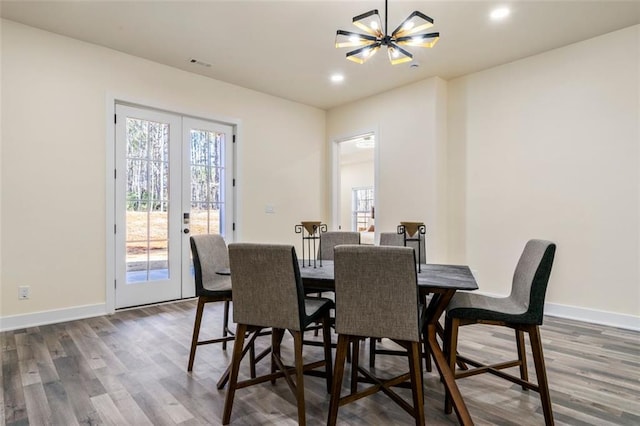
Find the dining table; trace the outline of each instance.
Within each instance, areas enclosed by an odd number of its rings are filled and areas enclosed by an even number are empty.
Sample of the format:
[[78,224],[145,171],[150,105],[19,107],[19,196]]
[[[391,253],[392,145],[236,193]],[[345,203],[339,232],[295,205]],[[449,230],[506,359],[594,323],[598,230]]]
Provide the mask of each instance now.
[[[417,282],[420,300],[426,305],[425,320],[425,326],[423,332],[423,339],[428,347],[443,383],[452,400],[452,404],[460,424],[472,426],[473,422],[465,403],[456,384],[454,373],[449,366],[448,359],[438,341],[439,319],[445,311],[451,299],[457,291],[471,291],[479,289],[476,280],[468,265],[460,265],[432,264],[426,263],[416,267]],[[334,266],[333,261],[324,260],[321,266],[317,265],[313,266],[303,260],[299,260],[300,275],[306,292],[319,291],[335,291]]]
[[[467,291],[477,290],[478,286],[473,274],[467,265],[427,264],[416,266],[417,283],[420,300],[425,305],[425,326],[423,330],[423,338],[435,363],[442,381],[452,401],[452,406],[461,425],[474,425],[471,417],[456,383],[454,373],[449,366],[448,359],[438,341],[439,319],[445,311],[451,299],[458,290]],[[334,262],[327,260],[315,264],[303,259],[299,261],[299,269],[305,293],[331,291],[335,291]],[[219,390],[223,387],[228,377],[228,368],[218,383]],[[218,270],[217,274],[230,275],[230,269]]]

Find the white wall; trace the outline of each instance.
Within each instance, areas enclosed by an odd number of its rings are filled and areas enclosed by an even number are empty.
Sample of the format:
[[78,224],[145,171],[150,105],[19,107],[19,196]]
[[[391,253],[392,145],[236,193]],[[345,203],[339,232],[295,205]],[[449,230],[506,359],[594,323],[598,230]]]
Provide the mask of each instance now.
[[640,314],[640,265],[639,92],[639,25],[512,63],[449,81],[449,176],[451,223],[450,234],[451,260],[467,262],[477,270],[481,290],[504,295],[509,289],[514,266],[526,240],[533,237],[554,240],[558,247],[547,297],[548,302],[567,306],[626,315],[637,327]]
[[[325,115],[324,111],[213,80],[93,45],[3,20],[2,25],[2,137],[0,169],[1,195],[0,317],[105,303],[105,214],[108,201],[105,194],[106,170],[107,99],[112,96],[138,101],[170,110],[210,117],[230,117],[240,122],[238,178],[240,202],[237,222],[242,240],[299,243],[293,227],[302,218],[322,216],[326,194],[325,179]],[[26,301],[17,301],[18,285],[31,285],[31,298]],[[265,214],[266,203],[275,206],[275,214]]]
[[446,174],[440,160],[446,157],[446,82],[438,78],[432,78],[340,107],[332,109],[327,113],[327,133],[330,141],[337,139],[342,135],[358,134],[363,129],[378,129],[376,140],[378,147],[378,166],[376,210],[376,232],[395,231],[400,221],[424,221],[427,228],[427,249],[429,262],[444,261],[447,252],[446,231]]

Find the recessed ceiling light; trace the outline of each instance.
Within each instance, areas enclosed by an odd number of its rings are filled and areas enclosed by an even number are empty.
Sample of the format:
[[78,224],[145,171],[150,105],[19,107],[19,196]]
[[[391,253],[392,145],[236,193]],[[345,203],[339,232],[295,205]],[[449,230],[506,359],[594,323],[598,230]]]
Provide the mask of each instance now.
[[337,83],[344,81],[344,75],[340,74],[332,74],[330,78],[332,82]]
[[506,7],[501,7],[493,10],[490,14],[490,18],[493,20],[501,20],[505,18],[510,15],[510,10]]

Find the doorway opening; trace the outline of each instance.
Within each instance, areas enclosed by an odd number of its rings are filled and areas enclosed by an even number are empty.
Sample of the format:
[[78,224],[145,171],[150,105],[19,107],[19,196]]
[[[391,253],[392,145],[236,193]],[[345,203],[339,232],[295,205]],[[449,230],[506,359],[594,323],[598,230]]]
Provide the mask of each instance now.
[[362,244],[372,244],[375,240],[375,184],[376,178],[375,174],[376,138],[374,132],[370,132],[335,141],[334,168],[336,172],[334,188],[334,224],[338,230],[360,232]]

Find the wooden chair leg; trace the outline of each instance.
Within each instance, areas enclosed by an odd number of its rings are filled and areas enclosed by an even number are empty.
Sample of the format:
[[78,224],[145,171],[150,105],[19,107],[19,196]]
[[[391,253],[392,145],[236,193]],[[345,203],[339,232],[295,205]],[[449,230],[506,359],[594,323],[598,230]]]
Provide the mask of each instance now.
[[352,394],[357,393],[358,385],[358,378],[359,358],[360,348],[359,350],[360,338],[352,338],[352,351],[351,374],[351,380],[350,384],[351,388],[350,389]]
[[541,339],[538,325],[528,326],[528,330],[534,361],[539,390],[546,426],[554,425],[551,400],[549,391]]
[[326,381],[327,389],[327,393],[331,393],[333,375],[332,368],[333,370],[332,359],[331,332],[331,320],[329,315],[327,314],[323,321],[323,339],[324,345],[325,367]]
[[302,332],[296,331],[292,332],[294,340],[294,352],[296,376],[296,394],[298,414],[298,425],[303,426],[306,424],[305,402],[304,391],[304,363],[302,354],[303,340]]
[[[457,348],[459,321],[457,318],[446,317],[445,322],[445,329],[443,343],[444,352],[448,359],[449,367],[451,370],[455,379]],[[445,403],[444,412],[449,415],[452,411],[452,402],[451,397],[445,389]]]
[[428,372],[432,372],[431,352],[426,335],[423,335],[423,351],[425,363],[426,371]]
[[[227,299],[224,303],[224,307],[223,328],[223,337],[227,337],[229,331],[228,327],[229,317],[229,311],[230,303]],[[227,349],[227,342],[223,340],[222,345],[222,349],[225,350]]]
[[240,363],[241,362],[246,330],[247,326],[243,324],[237,324],[236,333],[234,344],[230,374],[229,379],[229,384],[225,400],[222,423],[224,425],[229,424],[233,403],[235,393],[237,386]]
[[[314,337],[317,337],[319,333],[317,326],[314,330]],[[317,292],[319,293],[316,293],[316,297],[322,297],[322,293],[321,292]],[[318,324],[320,323],[316,322],[316,326],[320,325]]]
[[341,391],[347,352],[349,345],[349,338],[344,335],[338,335],[334,371],[331,395],[329,409],[328,421],[327,422],[328,426],[336,426],[338,410],[341,397]]
[[[528,372],[526,356],[526,351],[524,339],[524,332],[519,329],[515,330],[517,349],[518,355],[520,374],[521,379],[528,382]],[[522,390],[528,391],[528,387],[522,386]]]
[[256,378],[256,361],[255,348],[255,344],[251,344],[251,346],[249,350],[250,370],[250,377],[252,378]]
[[377,343],[377,339],[372,337],[371,339],[370,337],[369,358],[369,367],[371,368],[375,368],[376,348]]
[[204,302],[201,296],[198,300],[196,313],[192,338],[190,354],[188,364],[188,371],[191,372],[192,371],[196,352],[199,335],[200,328],[203,314],[204,306]]
[[[275,362],[275,357],[281,357],[281,343],[284,336],[285,329],[280,329],[272,328],[272,342],[271,365],[271,373],[275,373],[277,370],[277,366]],[[275,386],[276,380],[272,378],[271,383]]]
[[411,385],[413,401],[414,414],[416,426],[425,426],[424,407],[424,400],[422,374],[422,366],[420,346],[420,342],[411,342],[410,345],[411,350],[408,354],[411,380]]

